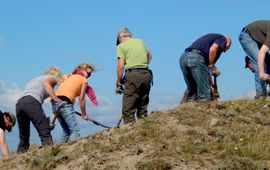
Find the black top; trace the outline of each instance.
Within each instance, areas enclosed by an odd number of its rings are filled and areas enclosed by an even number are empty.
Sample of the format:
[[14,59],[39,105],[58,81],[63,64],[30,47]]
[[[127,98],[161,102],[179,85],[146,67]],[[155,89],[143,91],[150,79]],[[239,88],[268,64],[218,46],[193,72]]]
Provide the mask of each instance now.
[[5,130],[5,123],[3,115],[3,114],[0,110],[0,127],[4,132]]

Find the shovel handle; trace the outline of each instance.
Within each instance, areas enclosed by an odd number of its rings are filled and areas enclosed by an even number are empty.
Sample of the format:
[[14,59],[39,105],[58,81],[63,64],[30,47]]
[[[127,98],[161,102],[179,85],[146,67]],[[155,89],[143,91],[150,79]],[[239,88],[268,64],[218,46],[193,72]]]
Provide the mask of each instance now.
[[59,115],[60,113],[59,109],[58,112],[57,110],[52,121],[52,124],[55,124],[56,119]]
[[[109,126],[104,125],[97,121],[93,119],[90,118],[87,120],[95,124],[96,125],[101,126],[105,128],[112,128]],[[80,113],[76,111],[75,113],[80,116],[81,116],[81,113]]]
[[119,128],[122,120],[122,113],[121,113],[116,125],[115,128]]

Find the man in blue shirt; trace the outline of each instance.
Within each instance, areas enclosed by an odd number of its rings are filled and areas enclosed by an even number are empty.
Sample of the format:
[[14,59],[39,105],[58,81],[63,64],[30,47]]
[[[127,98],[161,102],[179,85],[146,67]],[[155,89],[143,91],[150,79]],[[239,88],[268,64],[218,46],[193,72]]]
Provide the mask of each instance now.
[[185,49],[185,52],[181,55],[180,60],[180,67],[182,71],[189,93],[188,93],[186,101],[211,101],[211,89],[209,81],[209,76],[210,74],[217,77],[220,73],[217,69],[214,64],[216,63],[220,56],[222,52],[226,52],[230,47],[231,43],[231,39],[230,37],[219,34],[210,33],[203,36],[196,40],[192,45]]

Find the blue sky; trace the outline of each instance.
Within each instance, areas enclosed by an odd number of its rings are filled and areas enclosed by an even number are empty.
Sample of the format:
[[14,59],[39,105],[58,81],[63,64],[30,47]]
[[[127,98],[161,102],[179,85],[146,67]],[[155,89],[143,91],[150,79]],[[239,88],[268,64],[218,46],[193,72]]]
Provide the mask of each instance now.
[[[244,53],[238,40],[238,35],[243,27],[254,20],[270,19],[269,8],[270,2],[266,0],[196,0],[169,0],[165,1],[147,0],[139,0],[135,1],[127,0],[79,0],[75,1],[59,0],[36,1],[32,0],[21,1],[17,0],[8,1],[0,0],[0,57],[1,61],[0,74],[0,110],[15,112],[15,104],[27,82],[42,73],[51,66],[58,66],[63,73],[70,73],[76,65],[82,62],[94,63],[101,70],[92,75],[89,82],[96,91],[100,103],[98,107],[93,106],[88,102],[88,114],[94,118],[110,125],[114,125],[121,110],[121,96],[117,96],[114,92],[116,77],[116,36],[117,30],[123,27],[128,27],[135,37],[143,39],[154,57],[150,65],[154,75],[154,85],[151,91],[149,111],[166,109],[176,107],[186,87],[179,66],[179,58],[186,47],[199,37],[208,33],[217,33],[232,36],[232,48],[222,55],[216,65],[221,71],[221,75],[218,80],[219,90],[221,96],[220,100],[228,100],[242,98],[254,91],[254,85],[253,76],[249,71],[244,69]],[[80,120],[82,136],[94,133],[103,129]],[[7,135],[8,141],[13,144],[10,149],[14,151],[18,142],[18,131],[16,126],[13,132]],[[32,129],[33,135],[31,139],[31,143],[39,143],[39,139],[34,129]],[[52,116],[50,106],[47,102],[43,107],[48,115]],[[53,133],[55,140],[60,131],[59,127]]]

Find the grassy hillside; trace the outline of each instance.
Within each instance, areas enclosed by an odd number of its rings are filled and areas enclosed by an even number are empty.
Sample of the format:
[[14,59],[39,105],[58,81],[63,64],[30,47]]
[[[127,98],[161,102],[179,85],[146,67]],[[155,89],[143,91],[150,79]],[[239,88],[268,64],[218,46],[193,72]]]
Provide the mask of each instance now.
[[269,169],[270,165],[270,101],[265,99],[256,101],[246,100],[204,104],[190,103],[182,105],[179,107],[171,110],[154,112],[147,118],[135,124],[124,126],[118,129],[109,129],[95,135],[84,138],[76,142],[70,143],[63,145],[56,145],[40,149],[33,146],[29,152],[20,155],[14,154],[8,157],[0,158],[0,166],[2,170],[19,169],[80,169],[84,170],[91,169],[108,169],[106,170],[131,169],[147,170],[156,169],[156,170],[169,169]]

